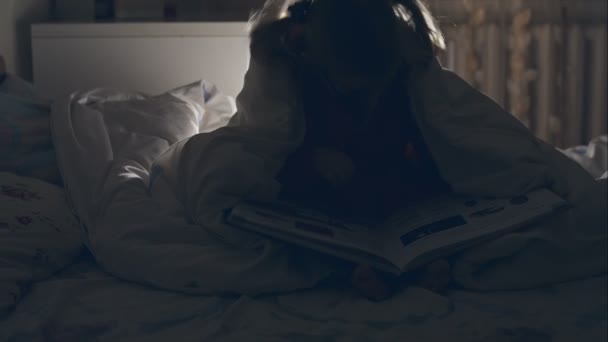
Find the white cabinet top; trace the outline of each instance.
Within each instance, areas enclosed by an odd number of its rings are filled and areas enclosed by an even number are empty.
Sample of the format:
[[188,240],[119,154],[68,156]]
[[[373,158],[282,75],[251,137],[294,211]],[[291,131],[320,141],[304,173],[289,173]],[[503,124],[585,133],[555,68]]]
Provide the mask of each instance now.
[[34,85],[52,99],[77,91],[101,87],[138,91],[155,94],[202,79],[209,81],[217,85],[221,91],[235,97],[241,90],[249,61],[249,42],[246,22],[204,22],[196,23],[60,23],[36,24],[32,26]]
[[246,37],[248,34],[248,23],[244,22],[149,22],[128,23],[112,22],[110,23],[42,23],[32,25],[32,38],[78,37],[173,37],[177,36],[192,37]]

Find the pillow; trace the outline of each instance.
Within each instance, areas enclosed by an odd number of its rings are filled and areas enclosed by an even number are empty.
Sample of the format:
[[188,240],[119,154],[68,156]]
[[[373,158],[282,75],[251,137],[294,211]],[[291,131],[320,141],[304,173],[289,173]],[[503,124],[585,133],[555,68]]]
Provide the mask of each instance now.
[[68,207],[63,189],[36,179],[23,177],[13,174],[0,172],[0,315],[6,314],[18,303],[32,283],[49,277],[66,266],[72,263],[82,250],[79,223]]
[[203,80],[171,90],[167,93],[178,98],[194,107],[198,112],[203,114],[199,118],[199,133],[205,133],[213,131],[228,124],[229,121],[236,111],[235,99],[230,96],[223,94],[214,84],[204,80]]
[[48,105],[49,103],[48,99],[38,92],[37,92],[32,84],[20,78],[9,73],[4,74],[0,73],[0,93],[13,96],[18,97],[22,99],[30,101]]
[[[200,133],[210,132],[226,125],[236,111],[235,100],[231,97],[221,93],[214,84],[204,80],[200,80],[189,84],[178,87],[156,96],[151,96],[133,91],[127,91],[108,88],[100,88],[79,94],[86,104],[95,110],[103,113],[107,120],[127,126],[130,131],[136,127],[139,132],[156,136],[161,132],[180,132],[183,136],[167,134],[182,139]],[[140,125],[143,116],[147,118],[148,123],[145,128]],[[176,116],[192,117],[192,120],[175,120]],[[177,127],[178,123],[186,123],[189,127]],[[150,116],[155,116],[156,120],[150,120]],[[168,141],[172,143],[177,141]]]
[[576,146],[564,150],[558,149],[567,156],[578,163],[593,176],[597,179],[601,179],[608,176],[608,135],[604,135],[593,139],[587,146]]
[[50,127],[50,108],[48,104],[36,100],[23,93],[18,96],[0,92],[0,172],[10,172],[29,177],[33,177],[57,184],[61,184],[61,177],[57,165]]

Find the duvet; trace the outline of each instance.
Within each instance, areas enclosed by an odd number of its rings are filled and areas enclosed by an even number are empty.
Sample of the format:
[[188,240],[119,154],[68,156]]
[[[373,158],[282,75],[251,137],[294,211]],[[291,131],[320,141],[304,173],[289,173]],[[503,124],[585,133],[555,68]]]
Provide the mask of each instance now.
[[[294,252],[282,244],[240,231],[223,223],[223,212],[242,199],[269,201],[277,197],[280,187],[275,178],[286,158],[301,142],[306,124],[296,94],[293,74],[287,65],[266,66],[252,59],[243,90],[238,97],[234,116],[227,105],[223,110],[213,109],[221,97],[208,83],[202,82],[154,97],[100,90],[76,93],[54,105],[52,124],[60,168],[74,208],[83,222],[83,237],[96,262],[109,273],[122,279],[182,293],[205,294],[237,293],[250,295],[291,291],[313,287],[333,272],[332,263],[319,256],[303,251]],[[525,289],[606,273],[607,263],[606,187],[597,183],[585,170],[552,147],[537,139],[512,116],[458,77],[436,63],[410,80],[410,95],[418,124],[443,177],[457,193],[484,196],[514,196],[539,187],[548,187],[569,201],[571,209],[541,223],[468,250],[456,258],[452,276],[462,288],[482,291]]]

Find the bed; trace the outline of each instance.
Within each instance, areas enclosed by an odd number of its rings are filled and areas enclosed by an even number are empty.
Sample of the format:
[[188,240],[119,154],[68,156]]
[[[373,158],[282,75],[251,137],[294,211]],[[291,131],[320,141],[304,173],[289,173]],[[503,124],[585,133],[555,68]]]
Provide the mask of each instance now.
[[[87,241],[81,234],[79,219],[61,181],[56,179],[53,172],[35,172],[31,169],[12,170],[6,164],[0,174],[1,199],[0,242],[0,290],[0,341],[361,341],[399,341],[534,342],[605,341],[608,336],[608,278],[605,273],[535,289],[514,291],[477,291],[451,290],[444,296],[413,286],[384,302],[371,302],[358,296],[350,290],[330,285],[278,294],[256,295],[196,295],[174,292],[123,280],[106,272],[86,248]],[[598,179],[606,170],[606,137],[600,137],[590,144],[563,151],[567,155],[576,160]],[[217,113],[205,126],[210,130],[224,123],[233,105],[228,98],[220,96],[208,109]],[[28,98],[42,121],[50,109],[39,103],[43,100]],[[120,95],[131,100],[144,95],[131,93]],[[19,101],[36,90],[21,93]],[[178,92],[183,100],[189,91]],[[29,149],[49,149],[36,145]],[[191,110],[191,106],[181,106],[182,110]],[[607,185],[598,180],[598,187]]]
[[529,291],[489,293],[454,291],[447,296],[433,295],[433,300],[421,303],[416,300],[425,290],[413,287],[386,302],[376,303],[362,299],[349,292],[336,289],[319,289],[275,296],[247,297],[195,297],[160,291],[118,280],[102,271],[88,255],[83,254],[76,263],[49,279],[36,283],[14,312],[1,323],[2,340],[9,341],[309,341],[444,341],[496,342],[527,341],[533,342],[606,341],[607,316],[606,275]]

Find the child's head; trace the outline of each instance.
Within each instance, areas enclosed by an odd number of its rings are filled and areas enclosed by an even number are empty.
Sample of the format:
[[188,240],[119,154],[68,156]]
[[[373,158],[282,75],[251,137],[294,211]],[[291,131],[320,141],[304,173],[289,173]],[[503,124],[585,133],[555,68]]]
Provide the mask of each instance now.
[[337,89],[346,92],[353,88],[357,88],[391,71],[399,64],[398,55],[395,51],[397,41],[394,34],[397,21],[388,0],[318,0],[313,3],[307,17],[306,26],[306,57],[314,62],[322,70]]
[[252,32],[266,23],[275,21],[288,16],[291,8],[291,16],[302,22],[304,30],[303,50],[304,60],[321,72],[331,86],[337,91],[344,94],[370,94],[369,90],[382,89],[402,65],[413,61],[430,60],[435,47],[443,48],[443,39],[429,12],[420,0],[267,0],[264,7],[253,16],[251,22]]
[[[438,38],[435,45],[441,46],[442,42],[425,7],[417,0],[313,0],[306,15],[305,26],[306,58],[321,70],[336,90],[343,93],[381,87],[383,82],[389,81],[405,60],[404,55],[408,53],[407,49],[427,50],[413,53],[431,55],[433,47],[433,33]],[[412,32],[409,36],[416,39],[416,44],[408,44],[403,35],[404,29]]]

